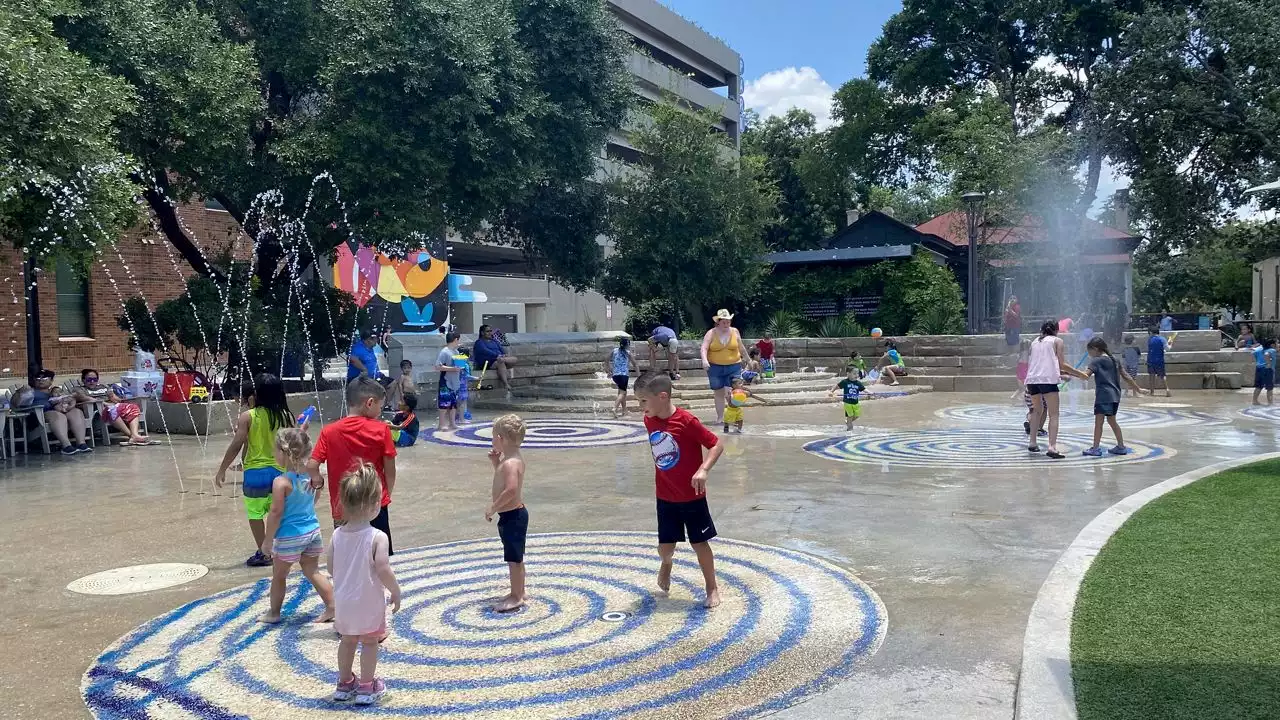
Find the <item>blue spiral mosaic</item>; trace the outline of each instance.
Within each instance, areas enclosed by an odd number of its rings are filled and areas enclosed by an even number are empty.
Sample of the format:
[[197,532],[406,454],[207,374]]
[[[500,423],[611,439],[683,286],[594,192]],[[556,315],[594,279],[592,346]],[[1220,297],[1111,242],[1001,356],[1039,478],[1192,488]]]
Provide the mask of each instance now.
[[[702,608],[702,578],[693,552],[683,545],[677,552],[669,599],[652,594],[658,562],[652,533],[613,532],[530,535],[527,548],[529,605],[510,616],[494,613],[488,606],[506,591],[506,569],[497,538],[452,543],[398,552],[392,562],[403,591],[402,610],[392,617],[377,669],[390,691],[378,706],[359,711],[381,716],[485,719],[750,718],[795,704],[845,678],[880,646],[888,623],[883,606],[872,590],[845,570],[807,554],[727,539],[712,540],[723,603],[712,611]],[[336,680],[337,639],[331,627],[310,623],[323,607],[308,584],[296,573],[291,576],[281,626],[265,626],[255,621],[267,605],[268,580],[234,588],[183,606],[136,629],[98,657],[83,678],[83,696],[92,715],[100,720],[185,717],[212,720],[346,717],[353,711],[327,701]]]
[[[865,436],[828,438],[807,443],[804,450],[831,460],[909,468],[990,469],[1044,467],[1049,463],[1054,467],[1088,466],[1142,462],[1169,457],[1176,453],[1171,448],[1128,440],[1125,444],[1134,452],[1121,456],[1105,455],[1101,458],[1082,456],[1081,452],[1092,445],[1092,438],[1084,435],[1059,434],[1057,450],[1067,457],[1059,460],[1048,460],[1043,453],[1033,454],[1027,451],[1027,437],[1020,432],[996,433],[989,430],[906,430],[881,432]],[[1045,438],[1039,444],[1042,451],[1046,448]],[[1104,433],[1103,448],[1110,437]]]
[[1280,422],[1280,406],[1272,406],[1260,405],[1258,406],[1251,406],[1241,411],[1241,414],[1250,418],[1274,422]]
[[[1122,406],[1117,415],[1117,420],[1123,429],[1129,429],[1222,424],[1230,421],[1207,413],[1177,408],[1130,407]],[[947,407],[935,411],[935,415],[947,420],[991,427],[1019,427],[1026,418],[1026,408],[1024,404],[1016,405],[980,404]],[[1088,405],[1076,408],[1062,407],[1060,411],[1060,424],[1064,427],[1092,427],[1095,422],[1091,399]]]
[[[648,435],[642,423],[567,418],[563,419],[526,419],[527,430],[522,449],[569,449],[611,446],[647,442]],[[444,445],[487,448],[491,446],[493,422],[485,422],[461,427],[454,431],[444,432],[429,430],[421,434],[422,439]]]

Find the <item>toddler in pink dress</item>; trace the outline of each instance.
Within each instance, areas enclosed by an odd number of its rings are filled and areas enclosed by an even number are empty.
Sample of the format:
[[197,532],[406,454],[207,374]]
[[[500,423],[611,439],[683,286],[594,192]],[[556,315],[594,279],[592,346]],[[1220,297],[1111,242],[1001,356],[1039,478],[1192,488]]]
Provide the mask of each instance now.
[[[400,589],[389,563],[389,542],[386,534],[370,525],[370,521],[379,514],[382,492],[381,481],[373,465],[364,463],[342,478],[339,494],[346,523],[334,531],[328,551],[327,564],[333,579],[335,618],[335,628],[341,636],[338,654],[339,680],[332,699],[337,702],[353,701],[359,705],[372,705],[385,691],[385,683],[376,677],[379,644],[386,636],[386,599],[384,588],[391,593],[392,612],[398,612],[400,604]],[[358,680],[352,669],[358,647],[360,651],[360,672]]]

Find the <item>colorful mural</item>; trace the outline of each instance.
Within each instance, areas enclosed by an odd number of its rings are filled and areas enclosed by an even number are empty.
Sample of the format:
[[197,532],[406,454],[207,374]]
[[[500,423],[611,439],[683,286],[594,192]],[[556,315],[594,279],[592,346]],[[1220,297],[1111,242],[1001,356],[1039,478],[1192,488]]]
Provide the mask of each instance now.
[[435,332],[450,323],[449,302],[483,302],[487,299],[484,294],[465,289],[472,282],[468,275],[451,274],[443,240],[432,240],[430,246],[407,252],[404,258],[392,258],[370,247],[349,242],[339,247],[333,269],[333,282],[336,287],[353,295],[357,306],[368,310],[378,326],[389,325],[393,332],[422,333]]

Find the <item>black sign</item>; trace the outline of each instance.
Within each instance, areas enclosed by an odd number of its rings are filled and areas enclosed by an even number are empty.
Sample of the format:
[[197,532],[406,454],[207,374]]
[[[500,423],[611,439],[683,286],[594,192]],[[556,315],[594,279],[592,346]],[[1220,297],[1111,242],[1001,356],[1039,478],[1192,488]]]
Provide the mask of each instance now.
[[872,315],[877,311],[881,301],[881,296],[864,296],[862,297],[846,297],[843,301],[843,307],[846,312],[852,312],[860,316]]
[[802,310],[802,314],[808,318],[817,318],[835,316],[840,315],[840,302],[836,299],[826,299],[824,300],[811,300],[804,303]]

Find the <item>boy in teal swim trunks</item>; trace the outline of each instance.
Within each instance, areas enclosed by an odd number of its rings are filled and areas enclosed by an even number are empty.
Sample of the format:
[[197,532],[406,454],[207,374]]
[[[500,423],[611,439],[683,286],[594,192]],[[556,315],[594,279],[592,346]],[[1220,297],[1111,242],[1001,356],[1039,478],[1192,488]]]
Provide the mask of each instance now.
[[860,401],[860,395],[866,390],[865,386],[859,379],[859,368],[851,363],[847,368],[847,377],[838,382],[829,392],[829,397],[839,390],[843,392],[843,404],[847,431],[851,431],[855,420],[859,419],[861,414]]

